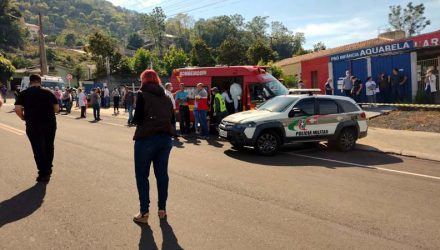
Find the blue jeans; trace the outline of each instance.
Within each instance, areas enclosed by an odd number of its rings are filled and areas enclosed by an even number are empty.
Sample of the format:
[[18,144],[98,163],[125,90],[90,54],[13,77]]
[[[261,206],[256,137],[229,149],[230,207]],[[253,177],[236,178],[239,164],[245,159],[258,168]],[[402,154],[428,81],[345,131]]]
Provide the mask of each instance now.
[[168,164],[170,152],[172,148],[172,140],[170,136],[166,134],[160,134],[141,139],[135,141],[134,150],[135,169],[137,189],[138,190],[140,205],[140,212],[143,214],[149,212],[149,206],[150,202],[149,193],[149,176],[151,163],[153,163],[154,174],[156,178],[158,194],[158,206],[159,210],[166,210],[166,204],[168,193],[168,185],[169,181],[168,170]]
[[198,122],[199,124],[199,116],[197,108],[196,110],[195,108],[193,112],[194,116],[194,128],[197,133],[198,126],[199,128]]
[[133,116],[134,106],[132,105],[128,105],[128,108],[127,106],[129,114],[128,123],[131,124],[133,120]]
[[207,111],[205,110],[198,110],[198,117],[200,124],[202,132],[201,133],[202,136],[209,136],[209,133],[207,121]]
[[98,104],[94,104],[93,107],[93,112],[94,118],[95,120],[99,120],[100,118],[100,105]]

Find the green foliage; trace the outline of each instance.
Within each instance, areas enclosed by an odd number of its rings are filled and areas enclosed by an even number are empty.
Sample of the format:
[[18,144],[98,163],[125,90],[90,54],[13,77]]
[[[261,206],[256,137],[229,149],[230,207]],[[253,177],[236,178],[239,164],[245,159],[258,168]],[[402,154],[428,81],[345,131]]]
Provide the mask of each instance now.
[[78,82],[85,77],[86,70],[84,66],[80,64],[78,64],[71,69],[72,75],[73,77],[77,79]]
[[160,71],[160,68],[158,64],[158,57],[156,53],[152,53],[145,49],[141,48],[139,49],[138,49],[133,57],[133,69],[136,74],[140,74],[142,72],[146,69],[150,69],[152,65],[154,69],[159,69]]
[[129,74],[134,74],[133,61],[133,59],[129,57],[123,57],[121,60],[120,64],[119,73],[122,74],[131,75]]
[[313,45],[313,51],[316,52],[321,50],[325,50],[326,48],[325,44],[323,42],[319,42]]
[[268,63],[267,66],[269,66],[269,71],[272,75],[273,76],[278,79],[282,78],[283,76],[283,71],[281,67],[274,65],[274,64],[272,61]]
[[258,64],[260,60],[265,64],[274,59],[273,51],[269,46],[269,45],[265,43],[261,40],[256,40],[248,50],[247,52],[247,56],[249,63],[254,65]]
[[191,52],[191,63],[193,66],[206,67],[211,66],[215,66],[215,61],[208,46],[207,45],[203,40],[199,39],[193,44],[193,48]]
[[26,57],[18,56],[16,55],[11,58],[11,62],[16,69],[25,68],[31,67],[32,66],[32,62],[28,59],[24,58]]
[[269,17],[267,16],[255,16],[251,21],[246,24],[246,27],[253,36],[255,40],[259,40],[266,39],[266,31],[269,27],[269,25],[267,22],[267,21]]
[[5,83],[10,80],[15,71],[15,67],[13,65],[10,60],[6,59],[1,53],[0,56],[0,81],[3,83]]
[[397,30],[401,30],[405,31],[408,36],[412,36],[421,32],[426,27],[431,24],[431,21],[427,19],[424,15],[425,7],[423,3],[417,5],[413,5],[410,1],[404,9],[399,5],[394,6],[390,6],[390,12],[388,15],[388,20],[390,25],[392,29]]
[[283,81],[285,85],[289,88],[296,88],[297,86],[297,84],[299,80],[297,76],[289,75],[283,75]]
[[131,33],[128,38],[128,41],[127,48],[132,50],[136,50],[140,48],[144,45],[144,41],[142,37],[137,33]]
[[152,40],[154,43],[155,49],[159,49],[159,54],[162,55],[163,48],[163,44],[165,33],[165,22],[166,16],[161,7],[155,7],[151,13],[143,15],[144,29],[144,30],[148,36],[148,38]]
[[178,49],[174,46],[172,46],[170,50],[166,53],[163,59],[163,62],[164,70],[168,76],[170,76],[173,70],[179,68],[185,67],[188,63],[189,59],[187,55],[184,51],[183,49]]
[[65,39],[64,44],[64,45],[71,48],[71,47],[75,46],[76,42],[76,38],[77,39],[75,34],[73,33],[69,33],[65,36],[64,41]]
[[96,32],[89,37],[89,45],[87,49],[92,55],[92,60],[96,62],[96,73],[99,75],[104,75],[107,71],[106,61],[108,60],[110,64],[110,73],[118,70],[120,62],[122,56],[117,50],[116,45],[116,41],[107,34],[102,32]]
[[426,95],[424,90],[418,90],[415,97],[414,102],[414,103],[419,104],[425,104],[426,102]]
[[221,64],[233,66],[231,65],[242,65],[246,64],[246,48],[240,41],[240,40],[234,37],[230,37],[224,41],[221,45],[218,50],[219,55],[218,56],[218,62]]
[[18,19],[22,16],[15,1],[9,0],[1,0],[0,3],[0,48],[10,51],[13,50],[10,48],[16,48],[23,49],[25,44],[25,40],[26,32],[20,24]]

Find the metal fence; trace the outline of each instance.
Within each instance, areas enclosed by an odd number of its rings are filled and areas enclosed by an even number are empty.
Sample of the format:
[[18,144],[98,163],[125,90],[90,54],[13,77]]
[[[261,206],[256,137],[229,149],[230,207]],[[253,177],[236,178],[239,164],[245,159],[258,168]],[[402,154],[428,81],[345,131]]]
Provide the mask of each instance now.
[[425,86],[426,71],[429,69],[433,69],[433,72],[436,76],[436,86],[438,90],[439,88],[439,67],[438,69],[439,64],[439,60],[438,58],[434,58],[434,59],[421,60],[417,62],[417,74],[418,86],[418,90],[424,90]]

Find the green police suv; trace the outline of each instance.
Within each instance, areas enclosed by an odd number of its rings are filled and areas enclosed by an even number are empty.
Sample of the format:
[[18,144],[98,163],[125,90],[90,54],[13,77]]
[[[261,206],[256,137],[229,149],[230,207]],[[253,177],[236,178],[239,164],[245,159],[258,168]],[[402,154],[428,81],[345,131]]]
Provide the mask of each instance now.
[[366,116],[359,106],[350,98],[339,96],[317,95],[285,95],[275,97],[269,100],[254,110],[237,113],[224,118],[219,126],[219,135],[230,142],[235,148],[239,149],[245,146],[250,146],[254,148],[258,154],[265,155],[275,155],[282,144],[293,142],[311,142],[328,141],[330,145],[338,148],[342,151],[348,151],[354,149],[357,139],[367,136],[368,127]]

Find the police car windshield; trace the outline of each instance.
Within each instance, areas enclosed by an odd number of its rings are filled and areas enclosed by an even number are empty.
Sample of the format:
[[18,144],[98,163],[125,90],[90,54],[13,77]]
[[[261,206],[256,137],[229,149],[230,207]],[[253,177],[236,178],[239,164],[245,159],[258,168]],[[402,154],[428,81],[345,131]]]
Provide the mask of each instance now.
[[298,100],[298,98],[297,97],[285,96],[279,96],[266,101],[265,103],[258,107],[258,110],[265,110],[273,112],[281,112],[285,111],[288,107]]

